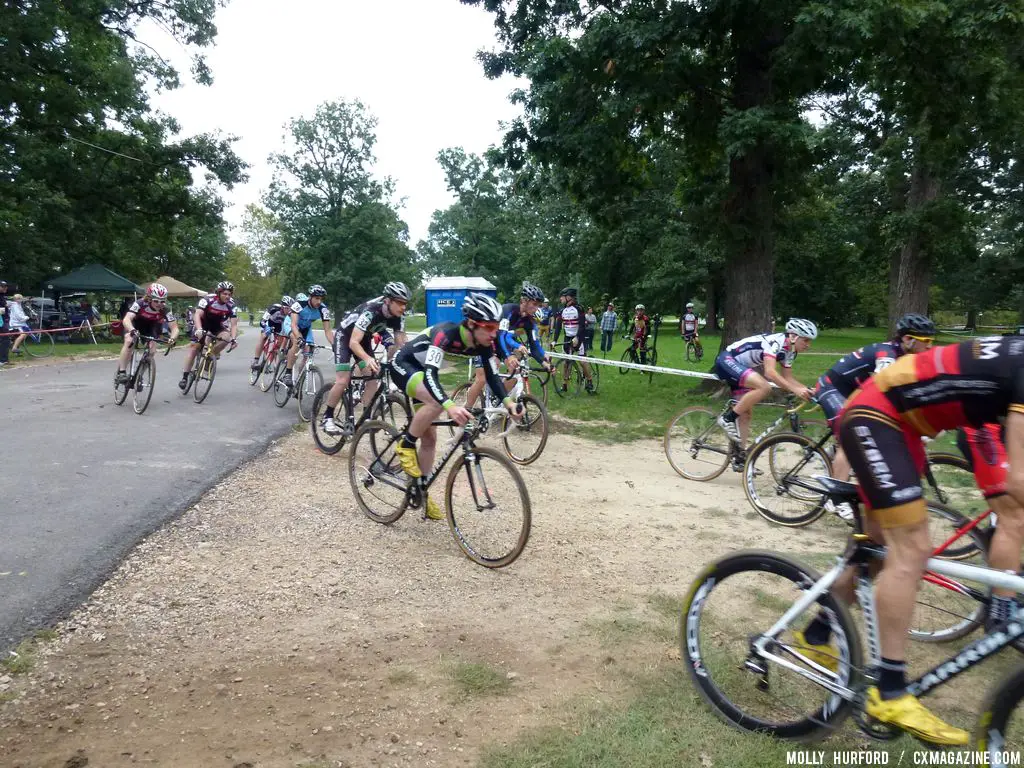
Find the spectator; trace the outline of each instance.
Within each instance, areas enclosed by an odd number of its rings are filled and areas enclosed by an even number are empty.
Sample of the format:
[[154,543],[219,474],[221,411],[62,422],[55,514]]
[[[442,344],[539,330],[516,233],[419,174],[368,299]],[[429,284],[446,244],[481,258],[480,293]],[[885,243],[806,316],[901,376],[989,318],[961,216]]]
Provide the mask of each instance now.
[[23,332],[15,338],[14,336],[8,337],[14,340],[10,350],[12,354],[19,355],[23,353],[19,348],[30,330],[29,318],[22,305],[24,298],[20,293],[14,295],[7,305],[8,311],[9,323],[8,330],[13,333],[20,331]]
[[7,333],[10,329],[10,324],[7,315],[8,309],[6,296],[8,288],[7,282],[0,280],[0,367],[7,365],[11,338]]
[[584,317],[585,324],[584,329],[584,343],[586,349],[593,349],[593,340],[596,332],[597,318],[592,307],[588,307]]
[[608,303],[606,309],[601,318],[601,326],[602,334],[601,351],[606,353],[611,351],[614,341],[614,334],[618,327],[619,321],[618,317],[615,311],[614,304]]

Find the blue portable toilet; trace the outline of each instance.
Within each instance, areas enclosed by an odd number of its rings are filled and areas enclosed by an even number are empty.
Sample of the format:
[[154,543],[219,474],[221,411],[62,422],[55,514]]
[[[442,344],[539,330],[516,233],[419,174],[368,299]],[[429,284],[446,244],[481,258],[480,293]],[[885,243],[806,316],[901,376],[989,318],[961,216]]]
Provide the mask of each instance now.
[[473,292],[486,294],[496,299],[497,287],[481,277],[433,277],[425,283],[426,324],[428,328],[440,322],[462,322],[462,304],[466,295]]

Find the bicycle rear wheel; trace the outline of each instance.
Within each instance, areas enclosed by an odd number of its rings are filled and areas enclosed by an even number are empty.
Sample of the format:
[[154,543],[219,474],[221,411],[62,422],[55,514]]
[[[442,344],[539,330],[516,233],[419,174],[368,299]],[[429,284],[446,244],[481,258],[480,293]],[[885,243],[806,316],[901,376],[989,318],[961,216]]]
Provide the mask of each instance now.
[[521,422],[517,423],[507,414],[502,418],[502,431],[512,429],[502,440],[506,454],[517,464],[527,465],[535,461],[542,453],[548,438],[548,422],[546,410],[538,399],[530,395],[522,395],[520,401],[524,409]]
[[309,422],[312,417],[314,401],[317,393],[324,385],[322,372],[315,366],[310,366],[309,371],[304,370],[296,387],[296,396],[299,406],[299,416],[302,421]]
[[813,441],[801,434],[784,432],[771,435],[758,443],[750,450],[744,468],[744,491],[749,502],[760,515],[770,522],[789,527],[802,527],[818,519],[824,513],[825,494],[803,486],[817,487],[816,474],[831,477],[831,464],[828,457]]
[[264,368],[266,365],[266,352],[262,351],[257,363],[257,367],[255,368],[250,367],[249,374],[249,380],[250,386],[255,386],[260,379]]
[[44,358],[52,356],[55,350],[54,340],[51,333],[34,332],[28,334],[21,345],[28,355],[34,358]]
[[928,472],[922,485],[926,498],[937,501],[950,507],[968,518],[973,518],[987,510],[988,504],[978,491],[976,480],[968,462],[963,456],[957,453],[929,452],[927,456],[928,462]]
[[202,358],[194,386],[193,396],[196,403],[202,403],[208,395],[211,389],[216,374],[217,362],[216,357],[211,356]]
[[707,481],[716,478],[726,469],[733,454],[733,447],[730,438],[717,423],[717,414],[711,410],[703,407],[692,407],[684,410],[669,423],[663,441],[666,456],[673,469],[682,477],[698,481]]
[[[752,645],[821,577],[814,570],[784,556],[768,552],[748,551],[732,554],[706,567],[691,587],[684,601],[681,623],[681,652],[691,679],[704,701],[727,723],[742,730],[765,733],[778,738],[813,741],[830,735],[852,710],[852,703],[756,651]],[[819,613],[829,622],[838,669],[835,682],[852,688],[863,664],[860,636],[847,608],[827,592],[801,614],[794,617],[766,648],[766,652],[806,666],[809,672],[825,676],[813,667],[793,632],[800,631]]]
[[259,388],[265,393],[269,391],[273,385],[275,378],[276,367],[278,362],[278,353],[272,352],[267,358],[262,366],[259,384]]
[[518,470],[506,456],[489,447],[474,446],[471,453],[465,454],[456,462],[448,476],[445,489],[445,508],[450,529],[459,547],[468,558],[484,567],[497,568],[509,565],[520,556],[528,540],[531,527],[531,506],[526,486]]
[[357,430],[352,442],[349,458],[349,473],[351,486],[359,507],[366,516],[375,522],[387,525],[396,522],[406,511],[409,501],[406,485],[409,477],[402,471],[395,449],[400,435],[394,428],[382,421],[371,420],[366,422]]
[[[322,423],[325,417],[328,395],[334,384],[332,383],[323,385],[318,391],[313,399],[311,425],[311,429],[314,441],[320,451],[328,455],[334,455],[342,449],[347,441],[348,436],[343,433],[335,435],[325,432]],[[339,401],[338,408],[343,406]]]
[[979,715],[974,735],[977,750],[987,754],[988,760],[986,764],[994,768],[1005,768],[1018,764],[1019,755],[1024,749],[1024,666],[1009,674],[1007,678],[992,688],[979,708]]
[[281,382],[286,373],[286,358],[282,356],[275,367],[273,385],[275,402],[278,407],[284,407],[291,396],[291,388]]
[[133,394],[133,406],[135,413],[140,415],[144,413],[151,400],[155,384],[156,374],[154,361],[149,356],[145,356],[140,363],[134,378],[135,384]]

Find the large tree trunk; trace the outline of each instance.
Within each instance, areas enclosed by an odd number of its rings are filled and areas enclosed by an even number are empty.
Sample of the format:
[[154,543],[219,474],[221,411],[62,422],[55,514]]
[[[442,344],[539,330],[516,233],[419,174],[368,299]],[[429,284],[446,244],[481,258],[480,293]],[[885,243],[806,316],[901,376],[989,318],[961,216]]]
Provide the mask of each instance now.
[[715,276],[708,278],[706,296],[706,326],[709,331],[716,332],[720,331],[718,317],[718,308],[719,278]]
[[976,330],[977,326],[977,310],[972,308],[968,310],[967,314],[966,325],[966,330],[972,331]]
[[[902,248],[892,254],[890,269],[889,330],[894,333],[897,319],[908,311],[927,315],[931,278],[931,255],[922,226],[919,222],[912,227]],[[914,165],[907,197],[906,214],[919,220],[923,210],[939,197],[941,190],[941,180],[918,158]]]

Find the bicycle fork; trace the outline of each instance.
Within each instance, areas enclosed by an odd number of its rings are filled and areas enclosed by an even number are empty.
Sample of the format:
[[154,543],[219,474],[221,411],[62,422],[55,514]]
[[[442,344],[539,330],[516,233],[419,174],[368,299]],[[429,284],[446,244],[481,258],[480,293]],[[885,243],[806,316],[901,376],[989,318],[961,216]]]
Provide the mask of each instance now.
[[487,486],[481,469],[478,455],[468,449],[464,454],[463,462],[477,511],[492,510],[496,506]]

